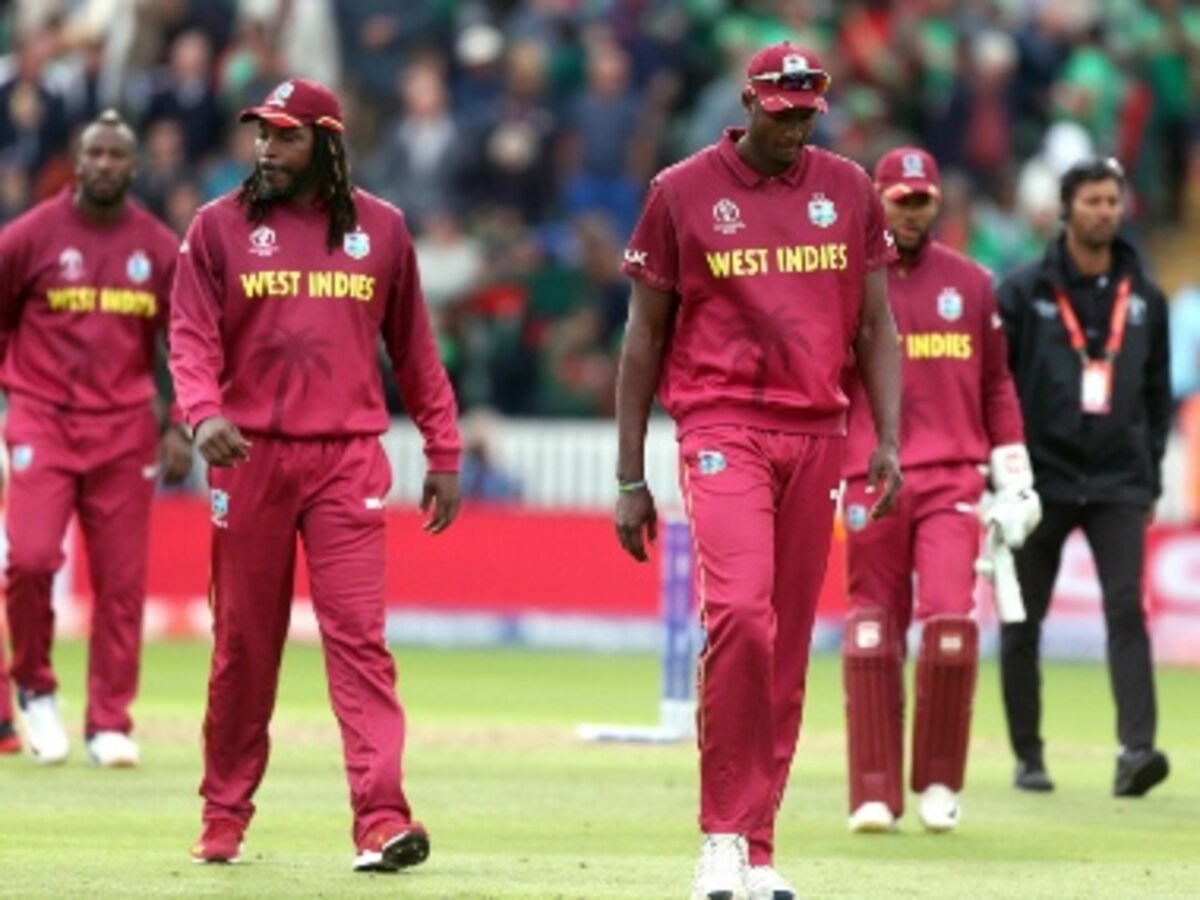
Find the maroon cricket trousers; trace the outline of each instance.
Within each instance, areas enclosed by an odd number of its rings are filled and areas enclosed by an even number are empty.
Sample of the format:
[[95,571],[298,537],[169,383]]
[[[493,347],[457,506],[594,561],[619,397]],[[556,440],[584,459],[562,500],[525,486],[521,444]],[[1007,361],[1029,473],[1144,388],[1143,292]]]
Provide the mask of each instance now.
[[281,659],[289,625],[298,535],[303,542],[309,571],[313,607],[320,630],[331,701],[340,728],[357,842],[373,827],[388,820],[412,820],[401,784],[405,720],[395,689],[396,668],[385,641],[385,503],[391,480],[389,463],[376,436],[304,440],[249,433],[251,459],[233,468],[209,469],[212,507],[212,598],[215,640],[204,730],[204,775],[201,787],[205,821],[225,819],[246,827],[255,809],[252,798],[266,770],[270,748],[268,726],[275,704]]
[[9,551],[6,604],[13,649],[11,676],[19,690],[31,695],[58,691],[51,658],[55,621],[51,592],[53,576],[64,563],[63,541],[72,512],[79,514],[94,595],[89,642],[85,735],[108,730],[127,733],[133,728],[129,710],[138,686],[151,506],[157,470],[157,423],[151,404],[104,414],[68,412],[20,394],[11,395],[5,434],[10,456],[11,480],[6,518]]

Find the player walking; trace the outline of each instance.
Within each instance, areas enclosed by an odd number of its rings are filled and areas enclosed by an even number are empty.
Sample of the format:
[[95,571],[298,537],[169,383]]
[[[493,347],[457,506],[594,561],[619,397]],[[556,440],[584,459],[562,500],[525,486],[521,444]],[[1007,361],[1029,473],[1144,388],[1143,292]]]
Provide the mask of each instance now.
[[908,628],[914,617],[924,624],[917,661],[911,786],[921,797],[918,816],[929,831],[948,831],[958,825],[978,658],[978,632],[973,618],[974,563],[980,544],[978,504],[986,483],[980,467],[988,462],[996,498],[989,513],[1010,545],[1019,545],[1041,515],[1024,442],[1021,415],[1007,361],[1004,336],[988,271],[931,237],[941,194],[935,159],[921,149],[906,146],[887,153],[876,166],[875,183],[900,254],[887,270],[888,298],[897,325],[903,362],[903,400],[900,432],[905,483],[894,514],[882,521],[870,521],[869,456],[872,444],[870,413],[860,387],[854,386],[845,473],[844,517],[848,535],[849,603],[843,659],[849,748],[850,828],[857,832],[891,831],[903,812],[904,661]]
[[5,430],[10,474],[6,520],[9,549],[6,606],[13,647],[12,678],[17,687],[26,740],[32,756],[42,764],[62,763],[71,746],[58,710],[57,683],[51,659],[55,617],[51,599],[51,579],[64,562],[62,547],[69,518],[77,512],[83,533],[95,595],[90,627],[85,732],[90,757],[101,766],[132,766],[140,761],[129,710],[137,691],[152,497],[161,458],[166,482],[179,482],[191,471],[191,447],[175,426],[161,432],[154,410],[157,339],[165,326],[177,244],[176,236],[127,195],[136,167],[136,139],[127,125],[111,110],[84,129],[76,164],[77,185],[44,202],[5,227],[0,237],[0,384],[7,393],[9,406]]
[[894,328],[887,304],[884,267],[891,254],[880,204],[865,173],[848,160],[807,144],[830,79],[812,54],[783,42],[753,56],[743,96],[749,127],[730,130],[716,143],[656,177],[625,255],[624,270],[634,281],[617,391],[619,454],[615,524],[621,544],[636,560],[646,560],[644,537],[655,538],[656,508],[644,475],[644,441],[653,395],[657,394],[677,425],[682,488],[696,550],[696,584],[707,638],[699,673],[700,825],[705,837],[691,895],[698,900],[789,900],[796,892],[773,868],[774,827],[799,733],[811,630],[827,560],[844,440],[847,404],[839,379],[853,352],[871,399],[879,440],[870,462],[870,481],[880,489],[871,515],[887,513],[900,486],[897,440],[900,371]]
[[438,534],[452,523],[459,505],[458,463],[460,448],[454,398],[436,349],[420,288],[412,241],[400,211],[350,184],[340,105],[331,90],[305,79],[279,84],[262,105],[242,112],[242,119],[258,122],[257,166],[240,189],[200,209],[183,244],[174,296],[171,360],[181,405],[195,430],[197,447],[211,467],[214,646],[204,731],[203,834],[191,852],[197,862],[236,862],[270,753],[268,734],[292,599],[297,533],[304,543],[334,711],[339,722],[351,799],[357,870],[395,871],[426,859],[429,837],[413,817],[401,784],[405,715],[395,695],[395,663],[385,643],[385,509],[392,473],[378,437],[389,425],[377,363],[377,346],[382,334],[406,408],[425,437],[428,466],[422,508],[433,511],[425,529]]

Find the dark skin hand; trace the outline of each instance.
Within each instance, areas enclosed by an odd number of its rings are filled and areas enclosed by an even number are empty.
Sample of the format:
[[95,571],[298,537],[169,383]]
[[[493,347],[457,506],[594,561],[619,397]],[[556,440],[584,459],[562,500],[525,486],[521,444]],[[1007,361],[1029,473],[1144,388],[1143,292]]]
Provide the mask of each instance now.
[[[677,307],[677,300],[672,294],[654,289],[640,281],[634,281],[625,339],[622,347],[617,385],[618,461],[618,482],[627,484],[643,480],[644,446],[646,430],[655,389],[658,382],[671,323]],[[657,513],[652,492],[647,488],[618,492],[614,513],[614,523],[618,539],[623,549],[639,562],[647,562],[646,540],[652,543],[657,539]]]
[[200,423],[195,433],[195,444],[201,455],[210,466],[219,467],[233,467],[241,462],[249,460],[251,444],[231,421],[221,416],[213,416]]
[[193,455],[191,443],[178,427],[170,427],[163,434],[159,442],[159,462],[164,484],[175,485],[182,483],[190,474],[193,463]]
[[461,501],[461,492],[459,475],[455,472],[431,472],[426,475],[423,488],[422,499],[420,507],[423,513],[432,513],[423,526],[423,530],[432,534],[439,534],[448,528],[457,516]]
[[868,461],[867,491],[873,493],[882,487],[882,493],[870,509],[870,519],[875,520],[889,513],[895,506],[903,480],[899,463],[898,440],[901,382],[901,368],[897,333],[888,303],[886,289],[886,271],[881,268],[867,273],[860,327],[854,343],[855,355],[860,376],[870,404],[879,442]]

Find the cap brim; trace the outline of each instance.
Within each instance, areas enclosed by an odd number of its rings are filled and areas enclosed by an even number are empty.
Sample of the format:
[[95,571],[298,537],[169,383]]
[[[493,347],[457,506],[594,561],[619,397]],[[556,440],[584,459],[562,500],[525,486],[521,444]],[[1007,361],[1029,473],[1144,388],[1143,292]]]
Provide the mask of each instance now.
[[255,120],[261,120],[282,128],[299,128],[308,125],[320,126],[341,133],[345,128],[340,121],[324,115],[313,122],[304,121],[272,107],[252,107],[242,111],[239,116],[239,121],[244,122]]
[[911,195],[928,195],[936,198],[940,198],[940,189],[938,185],[927,180],[915,179],[910,179],[887,186],[881,190],[881,195],[890,200],[898,200]]
[[255,120],[262,120],[279,127],[290,128],[296,128],[303,127],[306,123],[277,109],[269,107],[252,107],[242,111],[239,116],[239,121],[244,122]]
[[790,109],[812,109],[823,113],[828,111],[828,105],[826,99],[819,94],[811,92],[794,92],[762,93],[756,92],[761,108],[768,113],[780,113]]

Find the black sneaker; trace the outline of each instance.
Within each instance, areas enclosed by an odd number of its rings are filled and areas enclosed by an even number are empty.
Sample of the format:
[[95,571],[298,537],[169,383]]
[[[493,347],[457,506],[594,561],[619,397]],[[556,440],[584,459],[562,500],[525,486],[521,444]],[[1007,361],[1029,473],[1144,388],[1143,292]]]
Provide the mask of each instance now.
[[1114,795],[1118,797],[1142,797],[1151,789],[1166,779],[1169,773],[1169,764],[1167,756],[1157,749],[1148,748],[1139,750],[1123,750],[1118,757],[1114,785]]
[[1020,760],[1018,762],[1014,778],[1014,787],[1024,791],[1044,793],[1054,791],[1054,784],[1047,772],[1043,763]]

